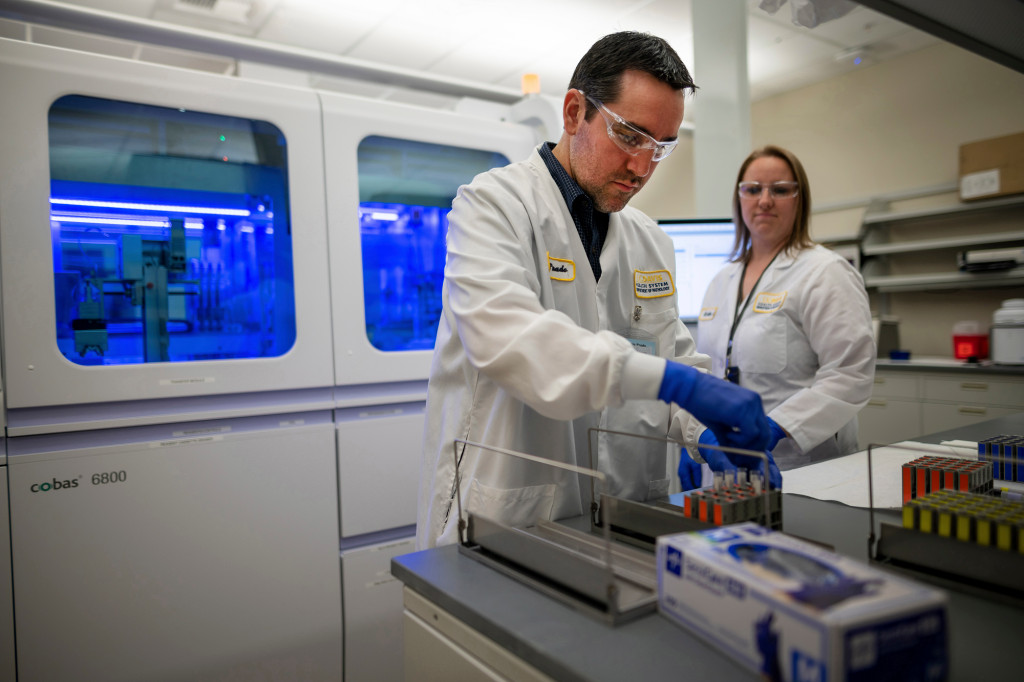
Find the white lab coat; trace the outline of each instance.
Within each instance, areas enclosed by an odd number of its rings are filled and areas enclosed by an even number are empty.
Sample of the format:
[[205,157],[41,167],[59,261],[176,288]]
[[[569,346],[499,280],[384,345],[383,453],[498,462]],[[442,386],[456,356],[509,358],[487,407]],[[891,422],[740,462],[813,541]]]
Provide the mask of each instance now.
[[[861,276],[843,257],[820,245],[790,253],[781,252],[761,277],[735,332],[731,362],[740,368],[740,385],[760,393],[766,413],[792,436],[781,441],[772,453],[781,471],[857,451],[857,413],[868,402],[873,384],[876,350],[872,332],[868,299]],[[697,330],[698,349],[712,356],[712,375],[724,377],[727,342],[735,314],[742,263],[729,263],[713,280],[704,297]]]
[[[664,359],[639,353],[621,332],[635,326],[657,339],[658,355],[709,369],[709,358],[697,354],[694,341],[679,319],[675,295],[639,298],[633,281],[644,273],[667,271],[675,280],[673,243],[654,221],[631,207],[612,214],[601,258],[602,278],[596,282],[566,204],[537,150],[525,161],[484,173],[459,190],[450,215],[443,303],[429,385],[418,510],[417,547],[422,548],[457,542],[455,491],[455,439],[463,439],[609,473],[609,493],[635,500],[667,495],[672,466],[666,443],[597,432],[599,462],[590,463],[588,428],[593,427],[694,441],[701,424],[684,412],[655,399],[664,370]],[[463,518],[468,510],[514,526],[540,518],[556,519],[589,513],[591,478],[459,444]],[[648,400],[624,400],[625,381],[634,381],[642,375]],[[631,379],[623,377],[628,360]],[[639,306],[639,322],[631,319]]]

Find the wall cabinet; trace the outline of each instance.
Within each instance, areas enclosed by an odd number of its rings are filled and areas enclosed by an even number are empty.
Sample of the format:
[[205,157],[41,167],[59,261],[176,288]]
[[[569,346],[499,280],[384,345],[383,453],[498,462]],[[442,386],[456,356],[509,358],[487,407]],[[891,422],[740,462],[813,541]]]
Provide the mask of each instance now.
[[864,449],[870,444],[885,444],[914,439],[924,435],[971,424],[1014,413],[1024,411],[1024,375],[1010,374],[990,374],[963,376],[970,369],[957,369],[949,372],[907,369],[891,370],[879,368],[876,372],[872,397],[859,414],[859,446]]

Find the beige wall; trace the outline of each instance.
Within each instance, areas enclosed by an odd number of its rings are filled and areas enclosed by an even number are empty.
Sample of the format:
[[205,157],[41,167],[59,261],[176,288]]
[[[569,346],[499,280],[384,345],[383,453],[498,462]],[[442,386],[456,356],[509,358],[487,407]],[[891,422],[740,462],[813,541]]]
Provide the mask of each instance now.
[[694,172],[694,151],[692,134],[680,135],[678,148],[666,159],[661,161],[647,184],[631,203],[655,219],[668,218],[717,217],[720,216],[695,216],[695,205],[693,176]]
[[[752,104],[752,141],[755,146],[771,143],[789,148],[803,161],[811,180],[815,207],[843,202],[867,200],[876,195],[956,183],[959,144],[1024,130],[1024,75],[949,44],[941,44],[813,85]],[[918,356],[952,356],[950,327],[958,320],[976,319],[987,325],[1002,299],[1024,296],[1019,288],[889,294],[886,300],[873,295],[873,309],[885,306],[901,319],[901,344]],[[693,217],[692,142],[685,139],[679,150],[663,163],[634,204],[654,217]],[[863,207],[837,211],[816,212],[812,220],[812,233],[817,239],[855,235],[859,230]],[[949,203],[959,199],[953,194],[921,201]],[[894,209],[911,207],[895,204]]]

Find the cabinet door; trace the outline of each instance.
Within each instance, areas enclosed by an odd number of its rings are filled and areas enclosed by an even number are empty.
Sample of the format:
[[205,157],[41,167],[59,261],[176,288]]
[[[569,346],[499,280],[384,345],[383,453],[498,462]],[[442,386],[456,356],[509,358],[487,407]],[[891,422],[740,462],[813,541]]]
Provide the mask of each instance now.
[[[972,405],[977,404],[1014,408],[1018,411],[1024,409],[1024,382],[987,377],[961,378],[929,378],[924,378],[923,389],[923,396],[925,400],[963,403]],[[1001,415],[992,413],[988,418]]]
[[8,440],[8,463],[18,679],[35,681],[88,680],[135,682],[143,680],[192,680],[219,681],[275,679],[334,682],[342,677],[342,631],[333,428],[327,412],[287,415],[287,426],[279,417],[251,418]]
[[872,396],[877,397],[892,398],[915,399],[918,395],[918,376],[906,373],[888,373],[877,371],[873,381]]
[[[402,583],[390,574],[390,562],[393,557],[415,551],[414,538],[407,538],[396,542],[379,544],[342,552],[342,589],[344,612],[344,676],[347,681],[384,682],[403,679],[402,657],[395,654],[402,648],[403,607]],[[417,675],[411,674],[404,679],[415,679]]]
[[924,428],[924,433],[934,433],[964,426],[1015,413],[1019,411],[1014,409],[981,405],[955,404],[923,403],[923,409],[922,420]]
[[405,679],[420,682],[447,682],[451,680],[478,682],[513,680],[524,682],[553,682],[551,678],[483,634],[406,587],[403,591],[405,608],[403,615],[403,651]]
[[425,406],[422,402],[396,405],[371,406],[337,410],[336,417],[341,536],[346,538],[414,525],[416,521],[420,457],[422,452]]
[[861,448],[866,449],[869,444],[887,444],[915,438],[928,431],[922,429],[922,415],[921,404],[915,401],[873,397],[858,415],[858,441]]

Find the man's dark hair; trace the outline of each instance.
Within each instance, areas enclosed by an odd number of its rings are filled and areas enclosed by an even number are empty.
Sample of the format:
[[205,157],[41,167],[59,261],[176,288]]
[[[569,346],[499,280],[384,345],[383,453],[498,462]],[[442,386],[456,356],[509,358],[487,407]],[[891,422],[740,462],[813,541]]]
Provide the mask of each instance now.
[[[615,102],[620,95],[622,74],[629,70],[645,72],[676,89],[692,92],[697,89],[684,63],[675,51],[664,39],[645,33],[629,31],[624,31],[607,35],[596,42],[580,60],[569,83],[569,89],[578,89],[600,102]],[[595,109],[588,101],[586,117],[589,121]]]

